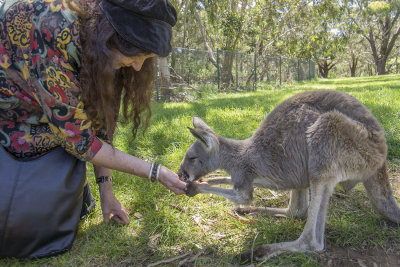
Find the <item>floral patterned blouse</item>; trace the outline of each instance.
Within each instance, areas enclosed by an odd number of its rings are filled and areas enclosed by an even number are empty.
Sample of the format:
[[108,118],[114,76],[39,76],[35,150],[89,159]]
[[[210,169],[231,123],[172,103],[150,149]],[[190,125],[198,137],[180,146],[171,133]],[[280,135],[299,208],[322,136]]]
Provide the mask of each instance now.
[[66,151],[82,160],[90,160],[100,149],[104,141],[99,136],[103,134],[92,128],[92,123],[87,117],[81,97],[81,89],[79,88],[80,50],[78,16],[65,4],[65,0],[0,0],[0,143],[11,153],[18,157],[36,157],[58,146],[62,146]]

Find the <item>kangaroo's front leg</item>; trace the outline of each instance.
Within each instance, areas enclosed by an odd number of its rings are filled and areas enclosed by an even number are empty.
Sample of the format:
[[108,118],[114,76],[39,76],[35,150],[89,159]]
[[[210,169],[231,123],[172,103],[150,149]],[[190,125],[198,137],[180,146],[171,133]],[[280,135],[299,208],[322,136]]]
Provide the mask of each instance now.
[[201,181],[203,181],[211,185],[219,185],[223,184],[232,185],[233,183],[232,179],[228,177],[219,177],[217,178],[208,178]]
[[241,207],[236,209],[237,212],[245,214],[254,213],[259,213],[266,214],[270,216],[287,216],[287,217],[303,219],[306,218],[308,205],[309,201],[309,188],[303,188],[301,189],[293,189],[290,194],[289,206],[286,208],[260,207],[247,207],[243,208]]
[[252,195],[253,191],[252,187],[241,187],[233,189],[228,189],[217,187],[212,187],[205,184],[189,183],[186,189],[186,196],[192,197],[200,193],[207,194],[207,193],[219,195],[228,199],[236,204],[245,205],[249,204],[252,200]]

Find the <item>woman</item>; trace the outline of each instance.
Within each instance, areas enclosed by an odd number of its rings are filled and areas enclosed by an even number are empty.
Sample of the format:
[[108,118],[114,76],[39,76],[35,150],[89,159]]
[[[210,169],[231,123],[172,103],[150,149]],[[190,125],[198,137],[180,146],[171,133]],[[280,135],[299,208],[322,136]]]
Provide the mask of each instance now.
[[103,215],[105,223],[112,219],[123,224],[129,223],[128,212],[112,193],[111,169],[158,181],[176,194],[183,194],[186,184],[179,180],[176,174],[165,167],[150,163],[118,150],[112,146],[113,135],[119,116],[121,102],[122,122],[132,122],[132,132],[135,137],[141,123],[146,127],[150,116],[150,103],[154,76],[153,59],[155,55],[166,56],[170,51],[171,28],[176,22],[176,11],[167,0],[149,1],[100,0],[88,1],[49,0],[5,0],[0,7],[0,142],[8,152],[18,158],[31,158],[38,157],[60,146],[75,157],[93,164],[96,177],[99,187]]

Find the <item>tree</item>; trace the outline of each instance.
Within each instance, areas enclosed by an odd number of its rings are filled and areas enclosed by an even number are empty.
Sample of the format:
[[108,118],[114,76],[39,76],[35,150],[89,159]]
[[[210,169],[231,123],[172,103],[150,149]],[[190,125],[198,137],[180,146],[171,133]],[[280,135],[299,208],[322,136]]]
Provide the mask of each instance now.
[[400,11],[400,1],[396,0],[379,1],[357,0],[354,0],[346,2],[346,6],[348,14],[354,21],[358,28],[358,32],[366,39],[370,47],[374,61],[377,74],[380,75],[387,73],[386,66],[387,61],[392,51],[396,41],[400,33],[400,25],[399,21]]
[[322,1],[315,1],[311,9],[312,13],[313,13],[311,25],[311,33],[309,47],[310,53],[317,64],[320,76],[327,79],[329,71],[341,60],[345,47],[347,43],[347,39],[340,30],[338,26],[342,20],[342,9],[336,2],[338,1],[330,1],[324,0]]
[[221,74],[221,79],[222,89],[228,89],[233,79],[232,72],[234,53],[238,48],[238,45],[243,36],[244,31],[243,30],[245,23],[244,19],[248,5],[248,0],[232,0],[228,1],[224,0],[209,0],[207,1],[200,1],[207,15],[209,29],[214,38],[214,43],[217,43],[216,48],[220,48],[224,51],[222,55]]

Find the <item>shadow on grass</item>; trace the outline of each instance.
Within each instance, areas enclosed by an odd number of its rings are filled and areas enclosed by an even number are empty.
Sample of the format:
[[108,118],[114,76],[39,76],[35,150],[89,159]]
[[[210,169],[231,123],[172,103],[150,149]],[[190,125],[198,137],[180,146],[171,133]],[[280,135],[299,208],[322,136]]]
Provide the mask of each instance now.
[[393,81],[398,79],[400,75],[396,75],[388,74],[389,75],[371,76],[359,77],[349,78],[319,79],[315,80],[315,82],[323,85],[323,84],[334,85],[338,86],[345,85],[345,86],[360,83],[393,83]]

